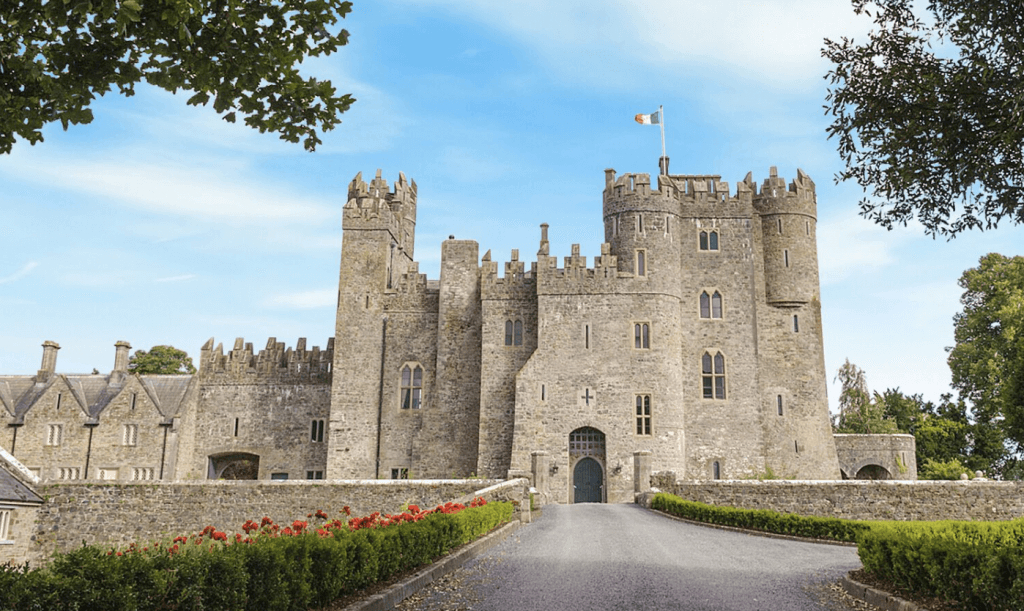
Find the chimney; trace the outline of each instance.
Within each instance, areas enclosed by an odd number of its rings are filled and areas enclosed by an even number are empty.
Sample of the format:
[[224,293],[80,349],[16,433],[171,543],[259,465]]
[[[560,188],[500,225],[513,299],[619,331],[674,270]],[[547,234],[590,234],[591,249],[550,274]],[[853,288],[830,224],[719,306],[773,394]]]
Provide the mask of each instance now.
[[665,156],[661,156],[659,160],[659,167],[661,175],[669,175],[669,157]]
[[131,348],[130,344],[125,341],[119,341],[115,343],[115,361],[113,371],[116,372],[127,372],[128,370],[129,352]]
[[112,386],[119,386],[123,384],[128,375],[128,370],[129,352],[131,348],[130,344],[125,341],[119,341],[115,343],[115,360],[113,370],[110,377],[109,382]]
[[547,223],[543,223],[540,225],[541,231],[541,236],[539,252],[536,254],[545,256],[549,255],[549,249],[548,230],[549,226]]
[[43,350],[43,356],[40,370],[37,372],[36,381],[38,383],[46,382],[52,377],[55,372],[57,352],[60,348],[56,342],[47,340],[42,344]]

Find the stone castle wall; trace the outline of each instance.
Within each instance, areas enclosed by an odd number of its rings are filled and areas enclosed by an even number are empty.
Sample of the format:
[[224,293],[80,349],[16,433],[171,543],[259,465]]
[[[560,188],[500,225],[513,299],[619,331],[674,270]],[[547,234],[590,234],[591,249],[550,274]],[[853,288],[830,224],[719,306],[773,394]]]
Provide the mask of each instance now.
[[1008,520],[1024,517],[1024,482],[984,481],[756,481],[676,482],[662,474],[655,474],[651,481],[657,489],[694,501],[712,505],[751,509],[765,509],[802,515],[862,520]]
[[[38,491],[48,502],[38,509],[19,509],[18,520],[11,528],[17,542],[32,541],[26,547],[0,546],[0,565],[8,560],[43,562],[55,551],[67,551],[85,543],[120,546],[133,542],[146,543],[195,533],[210,525],[229,533],[240,532],[244,521],[268,516],[279,524],[288,524],[318,510],[326,511],[332,519],[344,519],[341,508],[349,505],[353,516],[364,516],[373,512],[398,513],[409,503],[428,508],[450,501],[469,501],[476,493],[500,483],[494,480],[436,480],[432,481],[332,481],[314,484],[307,482],[229,482],[126,484],[55,484],[40,486]],[[486,491],[481,495],[490,500],[514,500],[520,508],[529,506],[525,479]]]

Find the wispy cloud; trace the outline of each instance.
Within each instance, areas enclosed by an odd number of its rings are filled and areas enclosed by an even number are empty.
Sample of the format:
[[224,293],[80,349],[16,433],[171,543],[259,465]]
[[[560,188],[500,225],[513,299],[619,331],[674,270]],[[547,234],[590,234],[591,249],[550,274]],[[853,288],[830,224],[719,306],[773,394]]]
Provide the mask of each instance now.
[[266,306],[274,308],[308,310],[335,306],[337,302],[337,291],[333,289],[319,289],[274,295],[264,301]]
[[16,281],[26,276],[39,265],[38,262],[30,261],[23,266],[20,270],[6,277],[0,277],[0,284],[4,284]]

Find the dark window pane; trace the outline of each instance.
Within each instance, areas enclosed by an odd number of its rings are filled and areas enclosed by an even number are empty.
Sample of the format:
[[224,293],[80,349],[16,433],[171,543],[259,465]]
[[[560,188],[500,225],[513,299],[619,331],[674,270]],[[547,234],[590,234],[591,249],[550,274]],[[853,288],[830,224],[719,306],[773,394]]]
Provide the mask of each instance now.
[[712,374],[712,360],[711,356],[707,353],[705,353],[702,358],[702,373],[707,374]]
[[718,250],[719,246],[718,233],[716,232],[711,232],[709,236],[710,250]]
[[505,326],[505,345],[507,346],[512,345],[513,333],[513,325],[512,321],[506,321]]
[[711,314],[712,318],[722,318],[722,298],[720,294],[716,291],[711,298],[712,313]]
[[708,250],[709,248],[708,237],[708,233],[702,230],[699,235],[699,246],[700,250]]
[[725,399],[725,380],[724,376],[715,376],[715,399]]
[[407,366],[402,369],[402,386],[406,387],[410,386],[411,378],[411,369]]
[[411,401],[411,390],[408,388],[404,388],[402,391],[402,409],[410,409]]
[[635,348],[641,348],[641,324],[636,324],[634,329],[635,337]]
[[713,387],[712,376],[703,376],[703,398],[709,399],[713,398]]
[[700,296],[700,318],[710,318],[710,300],[709,295],[704,291]]
[[522,345],[523,325],[521,321],[517,320],[514,324],[514,345]]
[[714,358],[714,373],[719,374],[725,374],[724,358],[721,353],[717,353]]
[[422,368],[416,367],[413,371],[413,387],[422,387]]
[[643,335],[643,339],[642,348],[649,348],[649,325],[645,324],[642,327]]

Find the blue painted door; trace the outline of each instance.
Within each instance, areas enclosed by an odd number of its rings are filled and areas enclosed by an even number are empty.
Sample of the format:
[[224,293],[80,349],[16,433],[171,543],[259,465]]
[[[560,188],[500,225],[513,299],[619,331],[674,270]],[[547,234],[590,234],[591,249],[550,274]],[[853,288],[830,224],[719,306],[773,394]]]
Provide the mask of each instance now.
[[603,475],[601,465],[593,458],[585,457],[576,464],[573,477],[574,487],[574,503],[602,502],[602,491]]

